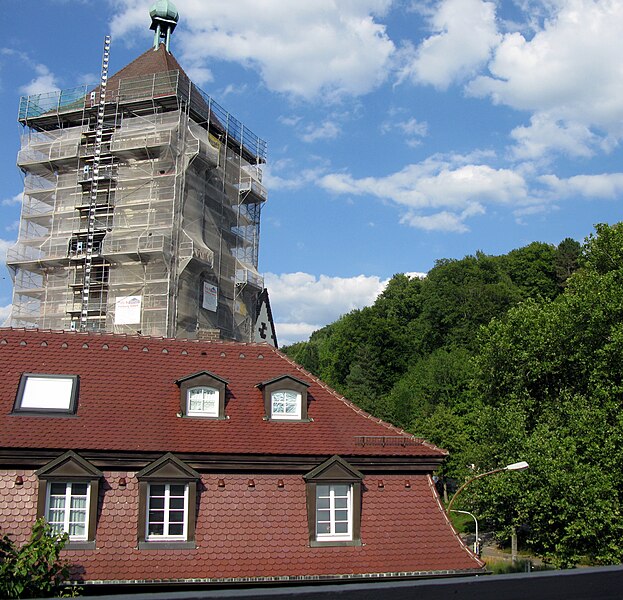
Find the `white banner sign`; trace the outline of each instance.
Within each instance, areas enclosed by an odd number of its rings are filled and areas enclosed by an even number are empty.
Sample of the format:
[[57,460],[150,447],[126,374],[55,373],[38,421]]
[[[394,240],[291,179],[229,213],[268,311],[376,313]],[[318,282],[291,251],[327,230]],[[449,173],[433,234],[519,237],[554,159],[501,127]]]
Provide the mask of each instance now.
[[115,303],[115,325],[121,325],[140,324],[141,320],[141,312],[142,296],[126,296],[124,297],[117,297]]
[[203,282],[203,297],[202,308],[215,312],[217,311],[218,297],[218,287],[215,285],[207,282]]

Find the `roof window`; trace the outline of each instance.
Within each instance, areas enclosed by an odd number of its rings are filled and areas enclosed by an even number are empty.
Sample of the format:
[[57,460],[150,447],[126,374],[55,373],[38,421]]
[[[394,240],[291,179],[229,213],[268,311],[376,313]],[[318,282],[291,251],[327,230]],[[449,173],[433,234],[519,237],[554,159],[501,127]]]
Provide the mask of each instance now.
[[25,373],[21,377],[13,412],[28,413],[61,414],[74,414],[77,408],[78,386],[78,375],[41,374]]

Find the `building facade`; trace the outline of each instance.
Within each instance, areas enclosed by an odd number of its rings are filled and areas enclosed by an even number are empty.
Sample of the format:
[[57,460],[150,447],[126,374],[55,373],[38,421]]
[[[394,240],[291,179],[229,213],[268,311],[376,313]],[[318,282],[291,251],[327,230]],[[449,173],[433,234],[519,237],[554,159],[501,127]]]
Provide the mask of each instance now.
[[[101,84],[21,98],[18,118],[24,129],[17,163],[25,175],[19,239],[6,255],[14,286],[11,326],[85,331],[89,330],[189,338],[220,338],[253,342],[259,295],[264,282],[257,270],[261,208],[268,195],[262,184],[262,169],[266,159],[266,144],[190,81],[168,48],[172,22],[169,3],[158,2],[151,14],[156,34],[155,46],[111,77],[107,76],[110,40],[105,41]],[[156,8],[161,3],[165,7],[160,16]]]
[[68,531],[71,540],[62,555],[74,565],[74,577],[86,585],[234,584],[364,580],[480,574],[484,566],[460,540],[447,518],[431,477],[447,453],[363,412],[268,344],[181,340],[91,333],[5,329],[0,330],[0,531],[24,543],[37,516],[43,516],[59,531]]

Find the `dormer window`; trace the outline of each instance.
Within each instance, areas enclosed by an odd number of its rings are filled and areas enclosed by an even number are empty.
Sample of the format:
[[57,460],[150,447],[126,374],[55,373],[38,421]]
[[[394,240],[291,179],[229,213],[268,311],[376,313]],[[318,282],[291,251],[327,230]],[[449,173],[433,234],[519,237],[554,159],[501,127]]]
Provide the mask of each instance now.
[[300,420],[301,416],[301,403],[302,397],[301,393],[291,390],[279,390],[271,393],[271,419],[295,419]]
[[204,386],[200,386],[188,389],[187,394],[187,415],[193,416],[219,417],[219,392],[216,388]]
[[227,381],[214,374],[207,371],[203,371],[182,378],[176,381],[180,389],[180,412],[181,416],[219,419],[225,419],[225,406]]
[[24,373],[21,378],[13,411],[17,413],[31,413],[57,415],[76,413],[78,392],[78,376],[73,375],[40,374]]
[[263,392],[266,419],[278,421],[309,421],[307,412],[308,398],[307,392],[309,385],[308,383],[295,377],[288,375],[284,375],[261,383],[256,386]]
[[332,546],[361,545],[361,501],[363,474],[343,459],[336,455],[326,461],[304,476],[307,488],[307,499],[309,538],[311,546]]
[[39,480],[37,515],[45,518],[55,532],[68,534],[69,538],[67,549],[94,549],[100,481],[103,476],[102,472],[74,452],[68,451],[35,472]]

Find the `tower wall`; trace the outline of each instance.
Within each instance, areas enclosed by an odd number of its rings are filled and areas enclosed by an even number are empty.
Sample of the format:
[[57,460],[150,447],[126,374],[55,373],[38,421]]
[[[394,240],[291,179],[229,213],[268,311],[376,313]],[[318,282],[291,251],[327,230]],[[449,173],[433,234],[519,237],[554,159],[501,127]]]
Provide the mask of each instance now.
[[[22,98],[19,121],[26,127],[17,161],[26,178],[18,242],[8,251],[7,262],[15,282],[11,326],[62,329],[80,329],[80,314],[86,312],[87,329],[172,337],[204,338],[218,335],[227,339],[251,341],[257,299],[264,283],[257,271],[260,213],[267,194],[261,184],[261,168],[265,159],[265,144],[177,71],[120,79],[105,106],[104,126],[99,141],[94,127],[96,118],[95,91],[84,89],[81,95],[74,90]],[[90,268],[85,267],[92,196],[96,195]],[[96,142],[100,143],[99,168],[93,169]]]

